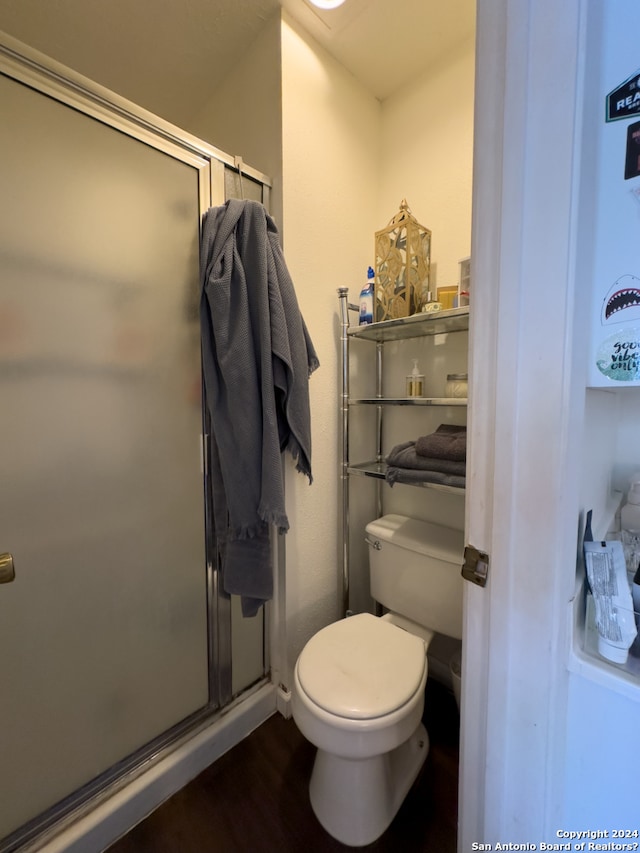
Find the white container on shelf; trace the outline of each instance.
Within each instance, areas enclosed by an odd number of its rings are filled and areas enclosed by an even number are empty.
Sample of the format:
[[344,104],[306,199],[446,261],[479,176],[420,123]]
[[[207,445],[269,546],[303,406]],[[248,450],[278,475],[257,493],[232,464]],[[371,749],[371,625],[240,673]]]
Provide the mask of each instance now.
[[626,564],[629,572],[635,572],[640,562],[640,475],[633,476],[627,496],[627,502],[621,507],[620,514],[621,539],[623,546]]
[[627,497],[627,501],[621,509],[620,520],[621,518],[621,527],[623,530],[640,532],[640,479],[632,480]]
[[464,373],[465,374],[448,374],[447,377],[445,389],[445,397],[458,398],[466,398],[468,395],[468,374]]

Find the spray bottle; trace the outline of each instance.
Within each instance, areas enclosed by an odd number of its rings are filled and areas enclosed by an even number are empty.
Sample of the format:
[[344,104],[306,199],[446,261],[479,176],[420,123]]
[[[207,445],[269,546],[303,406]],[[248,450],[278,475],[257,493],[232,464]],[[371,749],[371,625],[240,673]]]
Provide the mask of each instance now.
[[359,325],[371,324],[373,320],[374,292],[374,278],[375,274],[373,268],[369,267],[367,273],[367,281],[360,293],[360,303]]

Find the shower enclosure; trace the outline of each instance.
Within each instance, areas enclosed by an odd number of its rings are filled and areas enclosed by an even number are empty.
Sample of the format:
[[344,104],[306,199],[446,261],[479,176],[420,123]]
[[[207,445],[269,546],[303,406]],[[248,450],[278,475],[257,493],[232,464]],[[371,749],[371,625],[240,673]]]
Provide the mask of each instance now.
[[208,526],[207,425],[202,402],[198,310],[199,226],[203,212],[233,192],[267,201],[268,180],[251,169],[239,174],[234,160],[141,110],[3,38],[0,42],[0,187],[0,386],[2,390],[0,425],[0,649],[0,851],[13,850],[230,701],[267,674],[262,619],[242,621],[219,590],[215,545]]

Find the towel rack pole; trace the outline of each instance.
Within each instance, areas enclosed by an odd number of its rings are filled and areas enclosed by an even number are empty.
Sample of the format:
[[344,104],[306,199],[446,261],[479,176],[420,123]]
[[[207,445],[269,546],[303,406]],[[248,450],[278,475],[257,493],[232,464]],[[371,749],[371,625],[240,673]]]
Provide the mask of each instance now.
[[[376,399],[383,399],[383,341],[376,341]],[[383,412],[382,405],[377,405],[376,429],[376,439],[377,443],[376,452],[376,459],[379,464],[384,463],[383,446]],[[376,517],[382,516],[382,481],[378,480],[376,486]]]
[[349,559],[349,506],[348,449],[348,416],[349,394],[349,368],[348,351],[349,343],[347,330],[349,326],[349,309],[356,307],[349,304],[348,297],[348,288],[342,287],[337,290],[340,306],[341,338],[341,380],[340,403],[340,441],[341,451],[340,472],[342,513],[341,544],[342,578],[342,615],[347,616],[349,609],[349,590],[350,582]]
[[244,200],[244,191],[242,182],[244,165],[243,160],[241,156],[234,156],[234,164],[238,171],[239,181],[240,196],[241,200]]

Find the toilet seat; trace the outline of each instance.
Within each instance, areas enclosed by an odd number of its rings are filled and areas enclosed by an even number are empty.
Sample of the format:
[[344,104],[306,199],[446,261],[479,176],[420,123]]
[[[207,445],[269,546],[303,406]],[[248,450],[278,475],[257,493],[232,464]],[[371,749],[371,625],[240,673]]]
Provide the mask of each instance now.
[[298,660],[297,670],[300,686],[309,699],[325,711],[338,717],[362,720],[375,719],[392,713],[409,702],[422,685],[426,664],[425,644],[423,640],[386,621],[364,612],[325,627],[309,640]]

